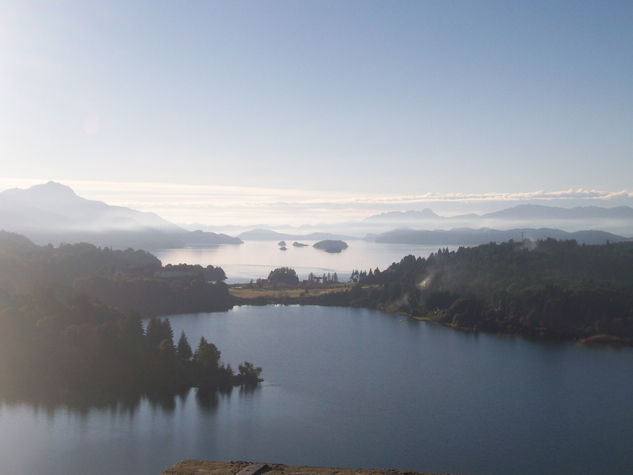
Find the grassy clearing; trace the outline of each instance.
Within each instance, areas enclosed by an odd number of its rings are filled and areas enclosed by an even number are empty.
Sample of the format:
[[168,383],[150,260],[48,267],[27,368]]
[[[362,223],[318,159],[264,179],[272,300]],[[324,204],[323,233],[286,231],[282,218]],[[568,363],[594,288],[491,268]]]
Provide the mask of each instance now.
[[337,284],[333,284],[323,287],[306,289],[302,288],[263,288],[249,287],[246,285],[237,285],[228,287],[231,295],[237,298],[249,300],[262,298],[269,299],[299,298],[309,296],[317,296],[349,290],[353,284],[351,283],[341,283]]

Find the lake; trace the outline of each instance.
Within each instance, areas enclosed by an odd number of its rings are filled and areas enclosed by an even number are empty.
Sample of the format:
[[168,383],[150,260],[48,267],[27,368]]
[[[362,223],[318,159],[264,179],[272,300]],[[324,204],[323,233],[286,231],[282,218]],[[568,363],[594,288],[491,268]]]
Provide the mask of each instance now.
[[530,341],[522,338],[466,333],[372,310],[305,306],[245,306],[221,313],[170,316],[176,339],[183,329],[193,344],[203,335],[219,347],[223,360],[235,368],[244,358],[263,367],[264,383],[253,392],[237,389],[216,398],[199,398],[193,389],[187,395],[162,401],[139,400],[138,404],[86,409],[36,407],[27,403],[0,404],[0,473],[15,474],[39,473],[154,474],[182,459],[246,460],[298,464],[355,467],[384,467],[471,474],[598,473],[633,473],[632,435],[633,431],[633,348],[589,348],[570,343]]
[[329,272],[337,272],[340,280],[347,280],[352,270],[368,270],[378,267],[383,270],[394,262],[398,262],[408,254],[425,257],[443,247],[455,250],[456,246],[428,246],[404,244],[385,244],[354,240],[347,241],[350,247],[338,254],[331,254],[311,247],[315,241],[301,241],[309,246],[305,247],[293,247],[291,241],[287,241],[287,251],[281,251],[275,241],[246,241],[240,245],[222,245],[211,248],[196,248],[166,249],[153,252],[164,264],[176,264],[180,263],[221,266],[227,275],[227,283],[239,283],[267,277],[269,272],[275,268],[285,266],[294,268],[301,279],[305,279],[310,272],[320,275]]

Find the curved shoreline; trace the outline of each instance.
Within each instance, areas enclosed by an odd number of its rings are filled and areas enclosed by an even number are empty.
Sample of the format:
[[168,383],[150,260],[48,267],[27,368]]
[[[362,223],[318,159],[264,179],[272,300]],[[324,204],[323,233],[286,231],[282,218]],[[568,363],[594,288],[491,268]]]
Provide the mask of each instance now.
[[349,305],[348,296],[352,284],[340,284],[334,287],[313,290],[313,293],[301,293],[304,289],[262,289],[250,297],[239,296],[233,291],[237,286],[229,286],[230,293],[233,298],[233,304],[238,306],[245,305],[261,306],[270,305],[311,305],[356,308],[366,308],[404,316],[417,320],[461,331],[476,333],[480,332],[493,335],[505,335],[518,336],[533,340],[571,342],[589,346],[622,346],[633,347],[633,340],[609,334],[575,335],[563,333],[556,333],[548,329],[530,330],[514,332],[504,331],[495,331],[452,324],[439,321],[430,316],[418,315],[401,311],[393,308],[378,306],[361,306]]

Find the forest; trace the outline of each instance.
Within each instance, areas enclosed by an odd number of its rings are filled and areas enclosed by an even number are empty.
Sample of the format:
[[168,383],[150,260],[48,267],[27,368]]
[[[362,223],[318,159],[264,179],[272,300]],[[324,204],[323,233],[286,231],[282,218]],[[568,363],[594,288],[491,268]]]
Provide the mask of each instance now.
[[[158,259],[143,251],[102,249],[88,244],[37,246],[24,237],[0,231],[0,388],[17,396],[70,398],[75,395],[112,395],[157,392],[173,393],[193,386],[206,389],[255,384],[260,380],[261,369],[248,362],[241,363],[236,374],[230,366],[222,364],[220,351],[214,344],[202,339],[194,351],[183,333],[176,344],[168,319],[159,319],[155,315],[201,311],[224,310],[231,307],[231,299],[223,281],[224,273],[220,268],[193,266],[163,267]],[[140,317],[153,317],[144,328]]]
[[426,258],[406,257],[384,270],[354,271],[351,279],[357,283],[347,294],[326,296],[338,300],[335,304],[369,307],[404,313],[461,329],[596,341],[632,343],[633,336],[633,242],[610,243],[603,245],[580,245],[575,241],[559,241],[549,239],[540,241],[492,243],[469,248],[462,247],[455,251],[441,249]]

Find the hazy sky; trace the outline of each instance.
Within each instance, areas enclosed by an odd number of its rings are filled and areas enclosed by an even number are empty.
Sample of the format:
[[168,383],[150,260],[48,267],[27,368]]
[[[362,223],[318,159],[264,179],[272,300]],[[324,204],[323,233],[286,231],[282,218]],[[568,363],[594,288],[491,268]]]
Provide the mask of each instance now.
[[322,201],[324,214],[337,208],[331,201],[355,202],[383,197],[476,195],[483,196],[568,190],[599,190],[607,194],[633,188],[633,1],[534,1],[433,1],[245,1],[121,1],[0,1],[0,184],[53,180],[83,184],[88,196],[133,205],[134,183],[144,183],[145,209],[151,208],[151,190],[156,190],[156,204],[176,206],[174,195],[160,194],[154,184],[168,183],[187,193],[202,208],[230,215],[231,210],[256,204],[264,194],[277,202]]

